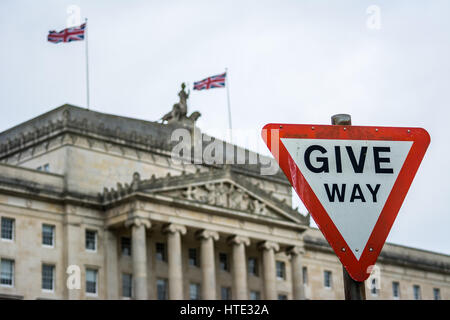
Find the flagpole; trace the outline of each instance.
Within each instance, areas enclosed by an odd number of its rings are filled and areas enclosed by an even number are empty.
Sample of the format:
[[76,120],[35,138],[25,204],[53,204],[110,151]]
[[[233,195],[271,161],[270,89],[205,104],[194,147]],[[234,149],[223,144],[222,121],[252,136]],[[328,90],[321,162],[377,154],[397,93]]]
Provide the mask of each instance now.
[[87,18],[85,18],[85,24],[86,22],[85,31],[85,50],[86,70],[86,97],[87,109],[89,109],[90,105],[89,86],[89,72],[88,53],[88,33]]
[[230,135],[230,141],[232,144],[232,124],[231,111],[230,102],[229,87],[228,74],[228,70],[229,69],[225,68],[226,75],[225,79],[226,83],[227,96],[228,114],[229,125]]

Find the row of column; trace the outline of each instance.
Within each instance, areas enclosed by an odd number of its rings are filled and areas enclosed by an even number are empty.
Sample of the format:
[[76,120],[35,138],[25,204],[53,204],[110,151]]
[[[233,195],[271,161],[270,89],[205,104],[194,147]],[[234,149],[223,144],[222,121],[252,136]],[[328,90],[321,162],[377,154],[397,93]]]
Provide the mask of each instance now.
[[[148,299],[147,278],[147,263],[146,230],[152,226],[149,220],[140,218],[134,218],[126,222],[125,227],[131,227],[133,274],[135,293],[135,298],[139,300]],[[186,234],[186,227],[174,224],[169,224],[162,230],[167,236],[167,241],[169,284],[169,299],[174,300],[184,299],[183,292],[183,281],[182,258],[181,236]],[[217,232],[206,230],[201,230],[195,235],[200,241],[200,265],[202,272],[202,298],[206,300],[216,300],[216,284],[214,242],[218,240],[219,236]],[[232,256],[233,262],[232,267],[234,298],[238,300],[248,299],[246,251],[245,247],[250,245],[250,238],[235,235],[228,238],[228,242],[232,247]],[[262,250],[263,270],[263,278],[265,298],[269,300],[277,299],[276,280],[276,267],[275,252],[279,250],[279,245],[273,242],[265,241],[258,246]],[[303,253],[302,249],[298,247],[292,247],[288,252],[292,258],[291,264],[292,268],[293,299],[304,299],[301,258]]]

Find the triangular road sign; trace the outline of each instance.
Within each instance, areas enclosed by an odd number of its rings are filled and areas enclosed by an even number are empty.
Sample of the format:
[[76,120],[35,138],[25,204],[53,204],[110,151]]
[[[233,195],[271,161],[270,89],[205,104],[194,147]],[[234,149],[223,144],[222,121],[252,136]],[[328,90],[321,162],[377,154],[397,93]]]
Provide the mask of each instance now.
[[422,128],[367,127],[360,126],[328,125],[268,124],[263,128],[262,135],[264,140],[290,182],[329,243],[352,278],[357,281],[364,281],[370,274],[368,267],[375,264],[399,210],[430,142],[429,134]]

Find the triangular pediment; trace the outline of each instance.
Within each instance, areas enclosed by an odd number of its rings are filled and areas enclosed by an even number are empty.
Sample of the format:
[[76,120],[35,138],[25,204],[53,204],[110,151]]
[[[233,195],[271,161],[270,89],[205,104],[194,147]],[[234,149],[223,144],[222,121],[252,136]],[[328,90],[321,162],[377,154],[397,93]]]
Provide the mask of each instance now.
[[164,178],[156,179],[144,180],[141,184],[139,189],[147,193],[157,194],[176,199],[197,204],[222,208],[254,215],[261,217],[309,225],[309,219],[296,211],[283,201],[276,198],[270,193],[265,191],[244,177],[238,176],[228,170],[215,170],[208,172],[176,176],[168,176]]
[[173,190],[158,192],[174,198],[183,199],[199,203],[241,211],[263,216],[279,219],[281,215],[275,210],[265,201],[256,197],[240,186],[229,181],[217,181],[201,184],[194,184]]
[[181,175],[173,176],[168,174],[164,177],[156,178],[153,174],[150,179],[141,180],[140,175],[135,173],[130,184],[117,183],[117,189],[106,189],[98,195],[100,200],[105,206],[134,193],[156,196],[160,199],[164,198],[174,205],[190,206],[195,210],[202,209],[210,212],[219,211],[249,216],[254,218],[267,219],[309,226],[309,216],[304,216],[285,202],[273,196],[272,192],[267,192],[257,184],[253,184],[249,179],[232,171],[228,166],[221,169],[213,169],[206,171],[187,174],[184,171]]

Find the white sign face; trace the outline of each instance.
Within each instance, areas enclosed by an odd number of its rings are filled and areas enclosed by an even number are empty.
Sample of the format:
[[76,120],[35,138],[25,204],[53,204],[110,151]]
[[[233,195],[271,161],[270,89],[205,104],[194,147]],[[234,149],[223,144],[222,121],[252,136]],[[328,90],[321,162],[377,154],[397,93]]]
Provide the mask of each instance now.
[[395,182],[414,141],[357,140],[280,138],[282,142],[317,197],[358,261],[359,260]]

